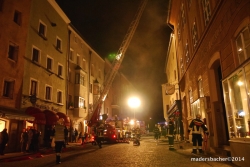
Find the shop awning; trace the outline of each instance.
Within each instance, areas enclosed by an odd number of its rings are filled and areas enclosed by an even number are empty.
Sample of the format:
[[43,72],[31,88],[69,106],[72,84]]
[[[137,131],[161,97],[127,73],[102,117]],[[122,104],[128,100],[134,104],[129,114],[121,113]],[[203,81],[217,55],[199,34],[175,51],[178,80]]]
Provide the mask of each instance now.
[[35,117],[29,115],[24,112],[19,110],[15,108],[11,108],[3,106],[0,106],[0,118],[9,119],[21,120],[34,121]]
[[55,113],[59,116],[59,119],[62,118],[64,119],[65,126],[70,126],[70,121],[69,117],[65,114],[61,112],[60,112]]
[[46,125],[55,125],[59,119],[59,116],[53,111],[49,110],[45,110],[42,112],[44,112],[46,119]]
[[34,117],[35,117],[34,121],[29,121],[37,124],[44,124],[45,126],[46,122],[46,118],[45,115],[39,108],[33,107],[28,107],[25,112],[29,115],[33,116]]

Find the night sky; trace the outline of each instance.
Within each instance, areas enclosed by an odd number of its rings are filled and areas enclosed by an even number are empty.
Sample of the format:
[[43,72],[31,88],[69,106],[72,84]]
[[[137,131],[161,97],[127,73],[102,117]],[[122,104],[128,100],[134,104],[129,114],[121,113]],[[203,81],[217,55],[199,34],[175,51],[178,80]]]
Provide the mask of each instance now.
[[[121,65],[120,70],[130,81],[140,93],[142,112],[135,114],[142,119],[146,120],[152,117],[153,122],[164,121],[161,90],[161,84],[166,83],[166,75],[164,71],[169,38],[171,30],[166,24],[168,0],[149,0],[143,14],[139,24],[131,42],[127,50],[123,61]],[[126,34],[130,24],[134,18],[141,0],[56,0],[56,1],[71,21],[74,27],[80,32],[84,39],[102,58],[106,58],[111,54],[115,54],[117,53]]]

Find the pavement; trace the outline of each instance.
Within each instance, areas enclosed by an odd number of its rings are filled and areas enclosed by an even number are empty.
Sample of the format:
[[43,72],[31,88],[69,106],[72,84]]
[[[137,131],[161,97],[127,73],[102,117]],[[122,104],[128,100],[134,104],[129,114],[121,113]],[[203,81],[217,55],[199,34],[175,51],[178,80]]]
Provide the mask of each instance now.
[[[16,161],[27,160],[36,158],[40,158],[46,155],[50,154],[55,153],[55,152],[54,148],[40,148],[38,152],[23,153],[21,152],[5,153],[4,155],[0,155],[0,162],[9,162]],[[66,148],[63,148],[62,152],[65,152],[74,150],[75,147],[82,146],[80,143],[69,143],[69,145],[66,145]]]
[[[32,153],[23,153],[19,152],[11,153],[7,153],[3,156],[0,156],[0,163],[3,162],[7,162],[18,161],[34,159],[36,158],[40,158],[50,154],[54,154],[55,152],[53,148],[42,148],[38,151],[40,152]],[[192,150],[192,143],[182,142],[175,141],[174,146],[177,151],[182,154],[189,155],[191,154]],[[75,150],[76,147],[81,147],[83,146],[79,143],[68,143],[70,144],[65,147],[67,148],[63,148],[62,152],[66,152]],[[202,154],[194,154],[194,156],[199,158],[200,157],[222,157],[221,155],[217,155],[211,152],[206,152]],[[153,138],[152,136],[142,136],[142,139],[146,142],[156,142]],[[168,139],[166,138],[162,138],[158,140],[159,145],[168,145]],[[121,143],[125,141],[120,141]]]

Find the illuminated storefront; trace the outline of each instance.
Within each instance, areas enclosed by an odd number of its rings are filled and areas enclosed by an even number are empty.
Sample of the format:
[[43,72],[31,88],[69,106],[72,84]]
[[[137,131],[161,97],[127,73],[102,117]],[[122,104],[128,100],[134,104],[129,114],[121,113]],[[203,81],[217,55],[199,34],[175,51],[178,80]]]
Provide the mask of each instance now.
[[223,87],[225,103],[227,113],[227,117],[228,127],[230,139],[231,156],[246,157],[249,155],[250,145],[250,131],[249,133],[250,125],[250,119],[249,115],[250,109],[250,97],[249,99],[250,91],[250,62],[236,71],[230,76],[223,80]]

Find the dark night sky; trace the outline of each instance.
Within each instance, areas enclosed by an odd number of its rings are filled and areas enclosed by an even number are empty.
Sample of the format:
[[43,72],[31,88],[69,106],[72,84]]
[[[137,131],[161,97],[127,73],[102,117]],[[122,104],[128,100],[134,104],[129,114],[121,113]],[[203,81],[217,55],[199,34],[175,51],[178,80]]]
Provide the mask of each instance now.
[[[163,111],[161,89],[161,84],[166,83],[166,76],[164,72],[166,53],[167,53],[170,30],[166,23],[168,0],[149,0],[143,14],[138,27],[128,48],[121,66],[120,70],[130,81],[136,88],[139,91],[142,102],[143,110],[140,114],[142,119],[147,119],[151,117],[155,120],[159,121],[164,120],[163,115]],[[130,24],[134,18],[136,12],[140,3],[140,0],[56,0],[56,1],[71,21],[71,22],[82,35],[85,41],[103,58],[108,57],[109,54],[113,53],[117,53]],[[137,115],[139,118],[139,113]]]

